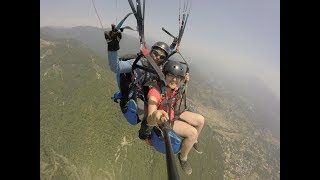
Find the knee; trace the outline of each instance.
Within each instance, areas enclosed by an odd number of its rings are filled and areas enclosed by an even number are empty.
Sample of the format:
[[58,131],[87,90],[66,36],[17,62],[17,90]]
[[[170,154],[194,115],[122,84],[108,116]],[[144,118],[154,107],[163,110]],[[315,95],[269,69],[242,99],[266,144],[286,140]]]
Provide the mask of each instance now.
[[188,138],[193,139],[194,139],[194,140],[198,138],[198,133],[196,129],[195,128],[191,128],[188,133]]
[[203,126],[204,125],[204,121],[205,121],[203,116],[199,114],[197,117],[197,121],[200,126]]

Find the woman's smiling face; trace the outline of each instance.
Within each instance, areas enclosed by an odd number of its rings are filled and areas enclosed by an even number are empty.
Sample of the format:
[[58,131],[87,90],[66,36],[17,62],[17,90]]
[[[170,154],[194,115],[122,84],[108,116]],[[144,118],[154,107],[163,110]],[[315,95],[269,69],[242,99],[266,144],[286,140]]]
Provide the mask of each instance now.
[[180,82],[181,82],[182,78],[181,76],[177,76],[170,73],[167,73],[166,75],[166,79],[168,87],[171,89],[177,89]]

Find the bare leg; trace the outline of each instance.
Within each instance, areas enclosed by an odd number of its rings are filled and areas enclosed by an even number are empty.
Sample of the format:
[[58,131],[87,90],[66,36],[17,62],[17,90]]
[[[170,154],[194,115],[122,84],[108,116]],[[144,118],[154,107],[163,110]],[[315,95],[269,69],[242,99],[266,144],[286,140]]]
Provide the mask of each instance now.
[[202,115],[195,113],[187,111],[183,112],[179,117],[181,119],[185,121],[191,125],[195,127],[198,133],[198,137],[199,136],[204,124],[204,117]]
[[187,156],[193,145],[196,141],[198,137],[198,134],[196,129],[192,126],[185,122],[181,121],[175,121],[173,127],[173,129],[176,133],[178,135],[184,138],[185,138],[182,143],[181,152],[181,159],[185,161],[186,159],[187,161]]

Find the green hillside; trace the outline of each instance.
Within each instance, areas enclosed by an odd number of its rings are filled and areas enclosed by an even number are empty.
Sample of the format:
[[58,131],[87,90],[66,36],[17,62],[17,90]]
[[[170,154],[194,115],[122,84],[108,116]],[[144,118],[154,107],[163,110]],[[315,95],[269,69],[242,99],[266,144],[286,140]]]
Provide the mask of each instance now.
[[[41,28],[40,39],[40,173],[41,179],[150,179],[167,179],[165,155],[158,153],[136,136],[140,125],[132,126],[124,119],[117,104],[110,99],[117,90],[115,76],[109,69],[106,57],[102,51],[106,46],[96,33],[100,30],[88,27],[79,27],[70,29]],[[200,155],[191,150],[189,157],[193,170],[192,175],[186,176],[177,163],[181,179],[280,179],[280,140],[272,135],[269,129],[258,127],[255,120],[263,121],[269,118],[260,119],[258,108],[250,99],[236,94],[215,77],[215,83],[209,83],[205,80],[196,81],[198,74],[190,67],[192,71],[190,83],[188,87],[188,105],[197,112],[204,115],[206,122],[200,138],[200,145],[204,148],[204,153]],[[129,51],[135,42],[131,42],[135,38],[129,37],[122,40],[120,54],[134,53],[135,50]],[[88,43],[91,33],[94,38]],[[95,48],[99,46],[99,53]],[[96,37],[97,41],[92,40]]]
[[[113,94],[117,89],[114,74],[108,69],[106,57],[101,57],[77,40],[72,39],[58,38],[42,32],[40,38],[40,175],[41,179],[150,179],[167,179],[165,155],[158,153],[151,147],[136,137],[140,125],[132,126],[124,119],[117,104],[110,99]],[[215,132],[206,124],[200,140],[205,152],[201,156],[192,150],[189,156],[193,169],[192,175],[186,176],[177,163],[181,179],[223,179],[224,173],[224,168],[223,150],[215,136]]]

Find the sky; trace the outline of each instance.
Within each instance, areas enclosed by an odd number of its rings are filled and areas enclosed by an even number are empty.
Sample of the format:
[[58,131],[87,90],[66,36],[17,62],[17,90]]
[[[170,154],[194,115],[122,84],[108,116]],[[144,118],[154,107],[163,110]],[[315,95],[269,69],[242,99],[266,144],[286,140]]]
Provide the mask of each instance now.
[[[246,74],[254,76],[262,80],[274,94],[280,99],[280,0],[193,0],[192,3],[191,11],[181,44],[181,53],[189,54],[190,60],[205,64],[207,69],[214,65],[218,64],[225,73],[237,75]],[[40,26],[49,26],[70,27],[87,25],[101,28],[100,19],[102,23],[102,28],[110,28],[111,23],[116,23],[131,11],[128,0],[40,0]],[[151,38],[171,44],[172,38],[165,34],[160,28],[164,27],[173,34],[178,35],[178,29],[179,1],[182,5],[185,0],[146,0],[145,25],[145,36]],[[126,21],[124,25],[128,25],[132,27],[136,27],[136,21],[132,15]],[[137,32],[131,31],[125,31],[125,33],[138,37]],[[96,14],[93,3],[97,9],[98,15]]]

